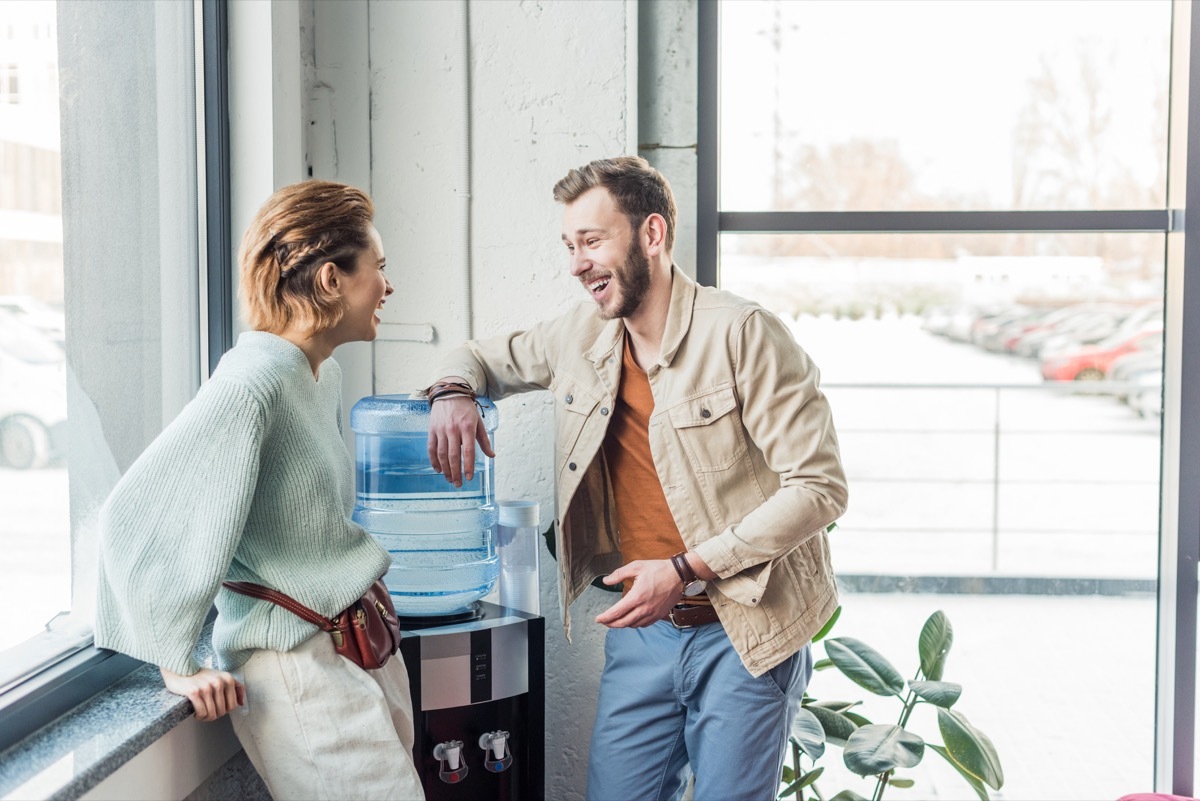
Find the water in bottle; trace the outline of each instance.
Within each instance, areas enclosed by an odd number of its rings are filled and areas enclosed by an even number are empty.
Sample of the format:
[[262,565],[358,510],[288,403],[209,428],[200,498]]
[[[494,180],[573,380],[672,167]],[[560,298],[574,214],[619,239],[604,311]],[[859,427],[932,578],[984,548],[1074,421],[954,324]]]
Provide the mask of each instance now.
[[[492,460],[477,448],[474,477],[457,488],[431,468],[427,450],[429,402],[399,394],[362,398],[351,411],[351,426],[356,435],[357,496],[354,517],[391,555],[392,566],[384,578],[400,617],[460,616],[471,612],[495,586],[499,569],[494,535],[498,514],[493,495]],[[498,422],[497,409],[488,399],[478,399],[488,435],[493,438]]]

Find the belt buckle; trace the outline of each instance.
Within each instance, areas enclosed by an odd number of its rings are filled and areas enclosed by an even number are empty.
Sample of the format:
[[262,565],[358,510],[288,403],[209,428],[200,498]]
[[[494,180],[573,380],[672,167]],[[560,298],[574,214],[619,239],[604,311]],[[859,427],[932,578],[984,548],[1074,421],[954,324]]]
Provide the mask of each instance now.
[[683,624],[676,622],[675,617],[676,609],[682,608],[685,609],[688,607],[672,607],[668,615],[668,618],[672,625],[678,630],[683,630],[696,627],[695,624]]

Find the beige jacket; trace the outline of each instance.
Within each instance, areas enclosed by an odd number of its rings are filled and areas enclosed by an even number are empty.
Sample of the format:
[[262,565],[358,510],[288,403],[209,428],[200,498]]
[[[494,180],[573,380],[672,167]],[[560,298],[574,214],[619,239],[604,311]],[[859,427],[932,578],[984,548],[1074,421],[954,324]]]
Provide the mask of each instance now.
[[[818,371],[780,320],[757,305],[726,292],[700,286],[675,267],[667,323],[658,362],[647,372],[656,408],[650,420],[649,443],[670,509],[684,541],[720,577],[706,589],[729,637],[751,675],[759,676],[804,646],[828,619],[838,604],[826,528],[846,510],[847,490],[830,409],[818,386]],[[563,623],[570,635],[569,606],[597,576],[605,575],[621,565],[615,509],[602,445],[619,385],[625,330],[622,320],[603,321],[589,301],[579,308],[519,333],[465,344],[440,365],[437,376],[459,375],[494,400],[527,390],[550,389],[555,399],[558,564]]]

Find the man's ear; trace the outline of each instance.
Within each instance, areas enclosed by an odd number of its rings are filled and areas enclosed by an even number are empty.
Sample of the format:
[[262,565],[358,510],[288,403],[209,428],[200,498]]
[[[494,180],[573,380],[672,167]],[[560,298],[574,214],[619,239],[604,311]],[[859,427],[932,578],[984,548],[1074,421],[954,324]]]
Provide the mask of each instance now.
[[647,256],[657,255],[665,250],[667,226],[665,219],[661,214],[651,213],[645,220],[642,234]]
[[317,270],[317,275],[315,281],[315,288],[323,295],[332,297],[336,297],[340,296],[340,283],[341,277],[339,268],[332,262],[324,262]]

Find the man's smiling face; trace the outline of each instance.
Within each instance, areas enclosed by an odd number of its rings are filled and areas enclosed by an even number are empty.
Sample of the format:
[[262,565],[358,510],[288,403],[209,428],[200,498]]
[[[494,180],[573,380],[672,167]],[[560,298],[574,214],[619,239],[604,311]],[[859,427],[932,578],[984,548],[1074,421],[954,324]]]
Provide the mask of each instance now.
[[607,189],[596,186],[565,206],[562,239],[569,251],[571,271],[598,305],[601,316],[606,319],[627,318],[635,314],[649,289],[651,278],[649,262],[628,219],[619,209]]

